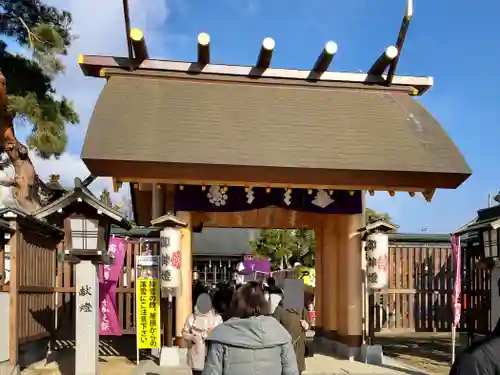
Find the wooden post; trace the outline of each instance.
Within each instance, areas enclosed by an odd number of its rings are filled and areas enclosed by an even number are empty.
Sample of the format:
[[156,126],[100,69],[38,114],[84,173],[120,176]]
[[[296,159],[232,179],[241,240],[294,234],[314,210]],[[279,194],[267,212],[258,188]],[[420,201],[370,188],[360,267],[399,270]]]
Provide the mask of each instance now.
[[[173,298],[172,294],[169,294],[166,299],[162,294],[161,302],[161,306],[162,316],[163,327],[162,325],[164,335],[163,340],[165,346],[170,347],[174,344],[174,305]],[[175,193],[175,185],[163,185],[161,190],[163,199],[164,209],[165,214],[175,211],[174,203]]]
[[201,65],[206,65],[210,63],[210,38],[209,34],[205,33],[200,33],[198,36],[198,63]]
[[179,347],[185,346],[182,337],[182,330],[185,323],[192,310],[192,229],[191,212],[178,212],[176,216],[182,221],[186,223],[187,227],[181,229],[182,236],[181,243],[181,286],[176,296],[176,328],[175,333],[177,342]]
[[156,219],[160,217],[164,214],[164,210],[165,206],[163,202],[164,197],[161,184],[152,183],[152,220]]
[[[369,325],[368,321],[371,316],[369,308],[369,303],[368,298],[369,291],[367,287],[366,260],[366,255],[364,247],[364,242],[362,242],[360,252],[361,250],[361,257],[362,281],[361,285],[362,291],[362,325],[363,330],[362,333],[362,341],[364,345],[370,332],[368,326]],[[365,227],[367,223],[366,204],[366,191],[361,191],[362,203],[362,208],[361,227]]]
[[323,215],[323,224],[322,239],[321,243],[322,247],[322,272],[323,278],[322,283],[323,287],[328,286],[328,292],[324,289],[322,295],[324,298],[322,305],[323,316],[322,320],[324,333],[327,338],[334,339],[337,335],[342,316],[338,313],[341,300],[341,296],[343,289],[338,282],[338,271],[340,267],[338,265],[338,254],[340,250],[344,250],[339,247],[339,241],[337,227],[337,215]]
[[166,322],[163,327],[165,334],[164,332],[165,337],[164,340],[166,343],[166,347],[171,347],[173,344],[173,299],[171,294],[168,296],[167,303]]
[[269,68],[271,62],[273,51],[275,47],[275,42],[272,38],[268,37],[263,40],[260,52],[258,58],[256,66],[261,69],[265,69]]
[[395,45],[399,52],[397,57],[392,61],[389,67],[387,78],[387,83],[391,84],[396,72],[397,65],[404,45],[407,33],[408,28],[413,14],[413,0],[407,0],[407,5],[405,15],[403,18],[397,40]]
[[337,44],[332,41],[328,41],[325,45],[321,53],[316,61],[314,66],[312,70],[318,73],[322,73],[326,71],[331,63],[336,52],[337,52],[338,48]]
[[316,245],[316,260],[315,267],[316,279],[316,283],[314,292],[315,298],[316,322],[316,331],[321,334],[324,323],[323,295],[323,287],[325,279],[323,271],[323,229],[322,225],[318,225],[315,229]]
[[[358,231],[362,223],[362,215],[346,215],[346,223],[345,227],[347,240],[344,249],[346,257],[346,264],[341,265],[346,267],[346,285],[360,285],[362,279],[361,264],[361,235]],[[354,346],[360,346],[362,342],[362,293],[361,288],[347,288],[346,293],[346,306],[343,306],[347,317],[347,333]]]
[[368,302],[369,318],[368,316],[369,322],[368,326],[369,334],[367,341],[368,345],[373,345],[375,326],[375,320],[378,314],[376,312],[375,299],[374,294],[373,292],[369,292],[368,297]]
[[12,236],[9,242],[10,248],[10,281],[9,285],[10,303],[10,309],[9,336],[10,340],[9,345],[9,357],[11,370],[10,374],[18,374],[20,370],[18,361],[19,359],[18,347],[19,331],[19,283],[19,234],[17,230]]
[[384,73],[386,69],[391,63],[398,55],[399,51],[395,46],[389,46],[380,56],[375,62],[369,70],[368,74],[376,76],[380,76]]
[[140,66],[144,60],[148,59],[149,57],[147,45],[143,33],[140,29],[134,28],[130,32],[130,40],[133,48],[134,54],[135,59],[134,60],[135,66]]

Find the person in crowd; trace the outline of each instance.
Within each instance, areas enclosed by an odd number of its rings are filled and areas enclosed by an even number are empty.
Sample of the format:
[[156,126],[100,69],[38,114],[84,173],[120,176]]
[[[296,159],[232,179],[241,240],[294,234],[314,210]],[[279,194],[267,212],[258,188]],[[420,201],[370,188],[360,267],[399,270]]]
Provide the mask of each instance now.
[[230,310],[231,318],[222,324],[217,326],[207,338],[208,346],[208,354],[202,375],[295,375],[299,374],[290,335],[278,321],[268,314],[268,304],[264,297],[264,290],[255,282],[248,282],[236,291],[231,302]]
[[272,315],[277,321],[281,323],[291,336],[292,342],[296,357],[299,371],[301,373],[305,370],[306,346],[306,332],[309,328],[309,324],[308,311],[304,308],[297,310],[283,307],[283,294],[271,294],[274,304],[278,303]]
[[221,316],[224,322],[229,319],[229,309],[231,301],[233,296],[234,290],[230,285],[221,285],[217,291],[214,295],[213,300],[213,305],[215,309]]
[[462,354],[456,359],[451,368],[449,375],[473,375],[500,374],[500,319],[499,319],[493,331],[485,338],[474,343],[462,352]]
[[267,285],[266,289],[270,295],[273,294],[282,294],[283,292],[281,288],[276,285],[276,281],[273,277],[269,277],[267,280]]
[[194,283],[192,290],[192,299],[194,303],[193,308],[193,313],[197,301],[198,295],[199,297],[202,293],[203,294],[209,293],[209,290],[202,281],[198,280]]
[[190,315],[185,323],[182,333],[183,337],[188,343],[188,365],[191,367],[193,375],[200,375],[205,365],[206,351],[206,346],[205,341],[212,330],[217,326],[222,323],[222,319],[220,315],[216,313],[212,307],[212,302],[208,293],[198,295],[194,313]]

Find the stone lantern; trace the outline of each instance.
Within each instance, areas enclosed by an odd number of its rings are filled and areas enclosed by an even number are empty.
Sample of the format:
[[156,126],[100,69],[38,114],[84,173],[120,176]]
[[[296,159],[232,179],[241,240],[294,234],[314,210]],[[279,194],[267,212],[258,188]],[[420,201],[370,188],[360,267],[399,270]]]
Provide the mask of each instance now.
[[99,200],[80,179],[76,177],[74,188],[55,201],[33,213],[35,217],[52,222],[64,223],[66,245],[65,254],[66,258],[75,263],[76,309],[75,317],[76,321],[75,375],[94,375],[99,373],[98,366],[99,333],[98,326],[99,317],[98,310],[99,293],[98,274],[98,264],[108,264],[112,263],[107,251],[111,225],[117,225],[125,229],[129,229],[130,225],[127,219],[120,213]]

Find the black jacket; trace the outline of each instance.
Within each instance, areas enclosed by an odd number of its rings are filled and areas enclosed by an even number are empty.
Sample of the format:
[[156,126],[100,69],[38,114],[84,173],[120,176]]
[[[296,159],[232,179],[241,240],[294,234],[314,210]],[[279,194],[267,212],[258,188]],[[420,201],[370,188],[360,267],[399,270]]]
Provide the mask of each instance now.
[[454,363],[448,375],[500,375],[500,333],[495,330],[489,337],[474,343],[468,348],[464,350]]

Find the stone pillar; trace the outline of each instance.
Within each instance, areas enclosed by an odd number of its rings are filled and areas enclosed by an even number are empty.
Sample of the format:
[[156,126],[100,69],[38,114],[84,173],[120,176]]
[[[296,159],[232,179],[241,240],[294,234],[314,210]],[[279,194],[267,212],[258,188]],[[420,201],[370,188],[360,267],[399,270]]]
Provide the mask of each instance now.
[[177,217],[183,222],[187,223],[187,227],[181,229],[182,238],[181,241],[181,285],[176,294],[176,326],[175,330],[176,340],[178,343],[183,342],[182,338],[182,329],[188,317],[191,313],[193,304],[192,303],[192,231],[191,212],[177,212]]
[[99,288],[97,270],[97,264],[89,260],[83,260],[75,266],[76,302],[76,307],[75,322],[76,329],[75,368],[75,375],[98,375],[99,345],[98,322],[98,308]]
[[361,287],[362,283],[361,258],[361,236],[358,230],[361,226],[362,220],[362,215],[343,215],[338,217],[338,223],[339,261],[337,270],[339,279],[339,285],[343,285],[347,287],[339,289],[338,312],[339,321],[338,328],[338,340],[342,343],[349,347],[359,347],[362,343],[362,291]]

